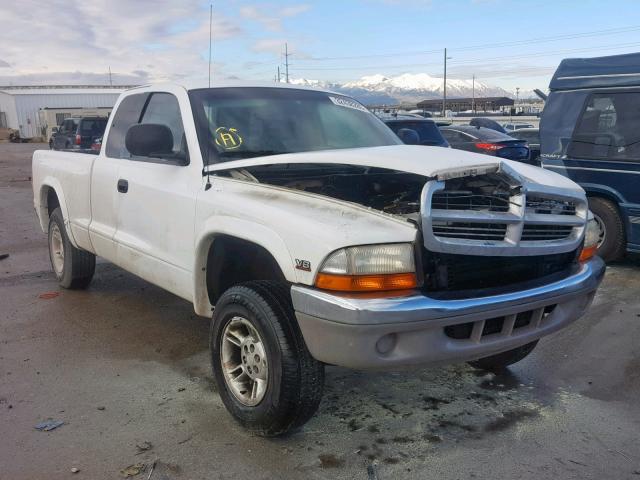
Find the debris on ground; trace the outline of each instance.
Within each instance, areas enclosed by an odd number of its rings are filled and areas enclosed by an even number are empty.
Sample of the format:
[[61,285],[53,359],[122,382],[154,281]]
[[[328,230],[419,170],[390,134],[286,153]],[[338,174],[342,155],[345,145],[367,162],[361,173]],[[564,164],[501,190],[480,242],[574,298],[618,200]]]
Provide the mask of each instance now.
[[41,299],[51,299],[59,296],[59,292],[46,292],[39,295],[40,300]]
[[9,254],[7,253],[3,253],[5,254],[0,254],[0,260],[3,260],[9,257]]
[[71,473],[79,473],[80,471],[80,469],[76,467],[72,467],[71,469]]
[[103,411],[107,408],[103,406],[99,406],[98,405],[97,410],[102,411]]
[[136,455],[140,454],[151,449],[153,446],[151,442],[145,441],[139,444],[136,444],[137,451]]
[[158,460],[154,460],[154,462],[152,463],[150,471],[147,477],[147,480],[150,480],[156,465],[157,461]]
[[64,424],[64,421],[58,420],[48,420],[37,424],[34,428],[41,431],[51,431],[59,427]]
[[121,470],[120,473],[123,477],[127,478],[132,477],[138,475],[146,470],[146,463],[138,463],[129,466]]
[[377,467],[375,463],[374,463],[367,465],[367,470],[368,480],[378,480],[377,471]]

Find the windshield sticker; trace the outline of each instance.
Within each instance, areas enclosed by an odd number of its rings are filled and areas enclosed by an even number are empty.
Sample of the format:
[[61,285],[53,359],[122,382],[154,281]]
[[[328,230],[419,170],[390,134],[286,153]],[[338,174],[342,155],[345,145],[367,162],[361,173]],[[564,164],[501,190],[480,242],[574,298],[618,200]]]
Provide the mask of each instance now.
[[369,112],[367,108],[355,101],[347,98],[341,97],[337,97],[329,96],[329,99],[336,105],[348,108],[359,110],[365,112]]
[[215,130],[215,143],[220,147],[226,150],[231,150],[239,148],[242,144],[243,141],[241,136],[239,134],[237,129],[224,127],[220,127]]

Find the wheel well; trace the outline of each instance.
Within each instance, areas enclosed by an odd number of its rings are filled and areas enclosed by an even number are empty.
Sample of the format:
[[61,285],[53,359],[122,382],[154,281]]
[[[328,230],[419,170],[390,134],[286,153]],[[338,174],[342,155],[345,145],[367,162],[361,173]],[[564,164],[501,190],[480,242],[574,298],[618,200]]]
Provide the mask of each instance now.
[[626,227],[623,215],[619,204],[619,200],[613,195],[601,192],[590,192],[586,191],[587,199],[594,198],[598,198],[609,201],[613,204],[623,224],[623,229],[624,227],[626,231]]
[[57,195],[54,189],[48,186],[46,201],[48,218],[50,217],[54,210],[60,206],[60,203]]
[[210,303],[214,305],[222,293],[232,286],[243,282],[255,280],[267,280],[286,281],[285,277],[276,260],[265,248],[252,242],[235,237],[222,235],[215,238],[208,252],[206,271],[207,291]]

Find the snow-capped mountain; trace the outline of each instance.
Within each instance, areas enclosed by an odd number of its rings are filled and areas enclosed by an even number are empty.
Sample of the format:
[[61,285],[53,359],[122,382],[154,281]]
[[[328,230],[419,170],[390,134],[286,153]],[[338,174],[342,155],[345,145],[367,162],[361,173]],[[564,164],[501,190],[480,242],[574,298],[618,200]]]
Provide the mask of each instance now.
[[[365,76],[355,81],[347,82],[342,84],[305,79],[293,79],[290,83],[326,88],[349,95],[366,104],[382,104],[415,103],[423,99],[442,98],[443,94],[443,78],[433,77],[425,73],[413,74],[406,73],[393,77],[389,77],[379,74]],[[447,94],[448,98],[461,97],[472,97],[474,86],[471,79],[463,79],[447,78]],[[513,97],[513,94],[499,87],[492,86],[476,81],[475,86],[475,97],[492,96],[504,96]]]

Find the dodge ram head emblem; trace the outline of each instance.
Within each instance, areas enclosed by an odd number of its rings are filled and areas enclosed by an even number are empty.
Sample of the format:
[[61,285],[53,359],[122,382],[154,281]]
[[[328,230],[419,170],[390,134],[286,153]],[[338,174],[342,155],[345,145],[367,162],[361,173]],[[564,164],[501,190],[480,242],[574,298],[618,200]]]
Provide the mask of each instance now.
[[295,259],[296,269],[297,269],[305,271],[311,271],[311,266],[310,261],[306,260]]

